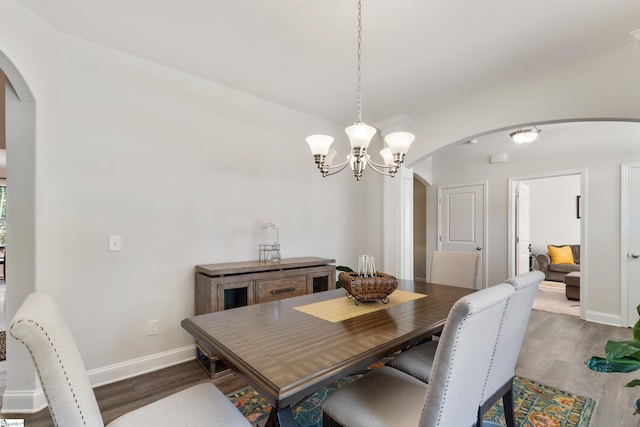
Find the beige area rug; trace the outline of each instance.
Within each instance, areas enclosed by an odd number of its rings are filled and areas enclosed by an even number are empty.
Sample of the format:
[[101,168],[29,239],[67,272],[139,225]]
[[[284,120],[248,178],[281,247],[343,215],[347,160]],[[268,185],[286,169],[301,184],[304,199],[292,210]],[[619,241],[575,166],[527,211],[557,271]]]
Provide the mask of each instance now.
[[389,297],[389,303],[385,304],[380,301],[372,302],[362,302],[356,306],[354,299],[345,297],[338,298],[297,307],[294,309],[334,323],[387,308],[407,302],[425,297],[428,295],[399,290],[395,290]]
[[580,301],[567,300],[565,292],[565,283],[549,281],[543,281],[540,286],[535,301],[534,299],[533,309],[555,313],[575,316],[580,317]]

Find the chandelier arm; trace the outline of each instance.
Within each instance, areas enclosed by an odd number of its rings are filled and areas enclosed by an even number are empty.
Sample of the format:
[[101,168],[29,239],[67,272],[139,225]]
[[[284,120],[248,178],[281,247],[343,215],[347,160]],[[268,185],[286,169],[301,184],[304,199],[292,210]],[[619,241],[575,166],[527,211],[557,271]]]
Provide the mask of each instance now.
[[338,173],[341,169],[342,170],[349,164],[350,160],[351,159],[347,159],[347,160],[337,165],[333,166],[328,166],[329,171],[330,170],[337,169],[339,168],[339,171],[337,171]]
[[384,168],[385,169],[389,169],[393,170],[393,167],[379,165],[369,161],[368,163],[369,163],[370,168],[376,172],[381,175],[386,176],[394,177],[397,170],[392,172],[388,172],[383,170],[378,169],[378,167]]
[[349,163],[349,159],[339,165],[333,166],[329,166],[328,169],[332,171],[327,173],[323,174],[324,177],[334,175],[344,170]]
[[368,162],[370,165],[385,169],[390,169],[399,167],[399,165],[398,164],[390,165],[385,165],[377,163],[369,159],[368,158]]

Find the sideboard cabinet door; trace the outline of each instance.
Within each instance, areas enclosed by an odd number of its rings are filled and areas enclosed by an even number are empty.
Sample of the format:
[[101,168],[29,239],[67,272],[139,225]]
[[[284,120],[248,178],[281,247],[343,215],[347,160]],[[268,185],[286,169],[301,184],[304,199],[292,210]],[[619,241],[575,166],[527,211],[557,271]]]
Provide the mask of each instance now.
[[243,281],[227,283],[221,283],[217,284],[217,311],[220,311],[243,306],[249,305],[254,303],[254,281],[250,280],[248,281]]

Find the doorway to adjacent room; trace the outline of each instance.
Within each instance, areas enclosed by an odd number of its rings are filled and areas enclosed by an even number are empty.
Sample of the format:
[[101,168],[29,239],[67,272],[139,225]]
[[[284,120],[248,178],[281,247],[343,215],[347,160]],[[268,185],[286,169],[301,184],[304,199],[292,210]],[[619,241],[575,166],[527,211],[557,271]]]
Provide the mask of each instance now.
[[[536,176],[510,179],[513,204],[511,211],[513,228],[513,242],[510,246],[514,271],[521,272],[525,269],[542,271],[545,275],[534,304],[534,309],[568,315],[581,316],[581,300],[585,293],[581,259],[581,253],[584,253],[584,243],[582,237],[582,213],[583,175],[582,171],[567,171]],[[573,265],[552,265],[548,252],[548,245],[558,246],[571,248]],[[566,274],[575,271],[569,279],[565,279]],[[577,280],[577,294],[573,292]],[[570,289],[566,290],[568,282]]]

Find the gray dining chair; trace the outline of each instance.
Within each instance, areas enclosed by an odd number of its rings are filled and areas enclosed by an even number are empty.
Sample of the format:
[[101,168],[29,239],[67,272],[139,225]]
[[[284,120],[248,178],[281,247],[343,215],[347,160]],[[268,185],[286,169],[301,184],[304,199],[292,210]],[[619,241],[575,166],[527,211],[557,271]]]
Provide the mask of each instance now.
[[[493,361],[487,376],[487,382],[483,395],[479,414],[478,425],[482,425],[481,416],[497,401],[502,399],[505,411],[505,419],[508,427],[514,427],[515,423],[512,390],[516,364],[525,335],[532,307],[539,285],[544,278],[544,274],[538,271],[526,273],[509,279],[505,282],[514,287],[515,294],[508,301]],[[390,361],[388,365],[409,374],[425,382],[429,382],[436,351],[438,346],[438,341],[430,341],[405,351]]]
[[467,295],[456,302],[449,313],[435,356],[430,383],[426,383],[396,369],[385,366],[376,369],[331,395],[322,405],[324,426],[379,427],[409,427],[418,426],[441,427],[463,427],[476,425],[478,411],[507,301],[514,292],[512,285],[502,284]]
[[479,282],[479,265],[480,253],[470,252],[435,251],[432,256],[430,282],[447,285],[451,285],[477,289]]
[[[27,297],[15,315],[10,326],[10,334],[25,345],[33,358],[49,407],[55,426],[76,427],[85,426],[94,427],[105,426],[81,356],[70,331],[54,300],[43,292],[34,292]],[[123,415],[110,423],[108,427],[183,426],[252,426],[226,396],[210,383],[202,383],[164,398]]]

